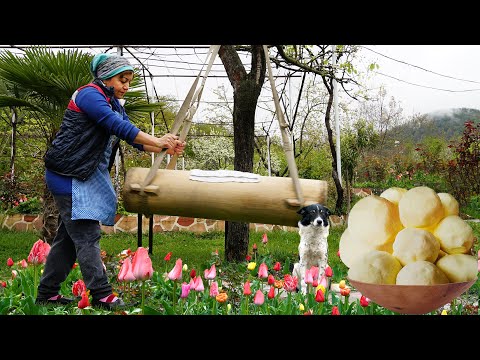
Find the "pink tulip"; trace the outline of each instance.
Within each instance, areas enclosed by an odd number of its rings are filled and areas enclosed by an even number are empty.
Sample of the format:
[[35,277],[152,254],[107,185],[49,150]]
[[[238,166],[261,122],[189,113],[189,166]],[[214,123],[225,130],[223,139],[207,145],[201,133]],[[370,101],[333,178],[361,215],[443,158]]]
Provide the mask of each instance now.
[[331,267],[329,266],[327,266],[325,270],[325,276],[328,277],[332,277],[333,275],[333,271]]
[[128,257],[126,258],[125,258],[120,269],[117,279],[121,282],[128,282],[135,281],[136,279],[132,271],[132,260]]
[[268,276],[268,268],[266,264],[267,263],[264,263],[260,264],[258,272],[258,277],[261,278],[267,278]]
[[42,241],[44,240],[38,239],[33,245],[27,259],[29,263],[34,264],[32,265],[44,264],[46,261],[46,257],[47,257],[50,250],[50,245],[46,242]]
[[188,297],[190,290],[190,284],[188,284],[185,282],[183,282],[181,288],[181,298],[185,298]]
[[211,268],[209,269],[205,269],[204,274],[205,279],[209,280],[213,280],[216,276],[216,269],[215,264],[212,264]]
[[306,269],[305,272],[304,278],[304,282],[307,284],[312,284],[313,282],[313,277],[310,269]]
[[360,299],[360,305],[363,307],[367,307],[369,304],[369,300],[370,299],[366,298],[363,294]]
[[247,296],[251,295],[252,294],[251,289],[250,282],[248,279],[244,284],[244,290],[243,294]]
[[286,291],[288,292],[292,292],[296,290],[298,283],[298,278],[289,274],[285,274],[284,278],[284,282],[283,286]]
[[204,290],[204,286],[203,281],[200,275],[190,279],[190,290],[194,290],[198,292],[203,292]]
[[211,297],[215,297],[219,294],[218,287],[218,283],[215,281],[213,281],[210,285],[210,290],[209,294]]
[[23,258],[20,262],[20,266],[23,268],[27,268],[28,266],[28,264],[26,260],[24,259]]
[[143,247],[138,247],[138,249],[136,250],[132,260],[132,272],[135,279],[140,280],[145,280],[151,278],[153,274],[152,262],[148,254],[148,250]]
[[173,281],[180,280],[182,279],[182,268],[183,270],[182,262],[181,258],[178,258],[176,261],[174,268],[168,273],[168,278]]
[[17,270],[12,270],[12,277],[10,278],[15,279],[18,275],[18,274]]
[[327,288],[327,283],[328,283],[327,279],[325,275],[322,275],[321,279],[320,280],[318,285],[322,285],[326,290]]
[[14,265],[14,262],[12,258],[11,257],[7,259],[7,266],[10,267]]
[[261,290],[257,290],[254,297],[254,304],[259,306],[263,304],[264,302],[264,295],[262,291]]
[[262,237],[262,242],[265,246],[268,242],[268,237],[266,233],[264,233]]

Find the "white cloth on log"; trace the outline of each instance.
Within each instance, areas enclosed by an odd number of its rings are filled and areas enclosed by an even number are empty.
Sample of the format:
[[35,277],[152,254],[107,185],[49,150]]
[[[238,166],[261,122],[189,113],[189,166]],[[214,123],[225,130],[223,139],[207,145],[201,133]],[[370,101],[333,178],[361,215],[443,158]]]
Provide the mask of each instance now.
[[189,180],[207,182],[215,182],[219,183],[232,182],[241,182],[245,183],[260,182],[260,175],[251,173],[231,170],[215,170],[217,171],[205,170],[193,169],[190,173]]

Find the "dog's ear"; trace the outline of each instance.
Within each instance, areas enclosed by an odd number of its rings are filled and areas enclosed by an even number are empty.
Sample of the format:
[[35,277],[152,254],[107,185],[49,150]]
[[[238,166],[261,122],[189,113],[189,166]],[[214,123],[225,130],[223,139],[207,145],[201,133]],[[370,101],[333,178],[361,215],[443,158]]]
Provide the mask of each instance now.
[[303,207],[297,211],[297,215],[298,214],[303,216],[305,213],[306,212],[305,207]]
[[327,215],[327,216],[331,216],[332,214],[333,213],[329,210],[331,209],[329,209],[325,207],[325,208]]

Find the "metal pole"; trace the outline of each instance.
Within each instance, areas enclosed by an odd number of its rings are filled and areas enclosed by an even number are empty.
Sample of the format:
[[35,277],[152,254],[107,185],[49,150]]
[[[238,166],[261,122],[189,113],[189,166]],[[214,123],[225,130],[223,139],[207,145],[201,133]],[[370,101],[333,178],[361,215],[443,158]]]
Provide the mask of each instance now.
[[[335,69],[334,71],[333,87],[334,97],[334,116],[336,128],[336,152],[337,166],[337,170],[338,178],[341,185],[342,182],[341,166],[340,133],[340,128],[338,116],[338,91],[337,82],[335,78]],[[334,70],[336,66],[336,46],[332,44],[332,67]]]

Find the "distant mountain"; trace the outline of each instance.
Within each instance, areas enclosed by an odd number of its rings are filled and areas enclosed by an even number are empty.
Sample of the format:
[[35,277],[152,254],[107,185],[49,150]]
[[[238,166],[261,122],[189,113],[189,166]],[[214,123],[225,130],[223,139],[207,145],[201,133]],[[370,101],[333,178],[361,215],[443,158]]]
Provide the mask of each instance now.
[[396,138],[410,139],[415,142],[420,142],[427,136],[444,138],[448,141],[455,139],[461,136],[464,130],[464,125],[466,121],[472,121],[475,123],[480,123],[480,110],[469,108],[454,108],[446,110],[432,112],[418,117],[407,123],[401,125],[392,130]]

